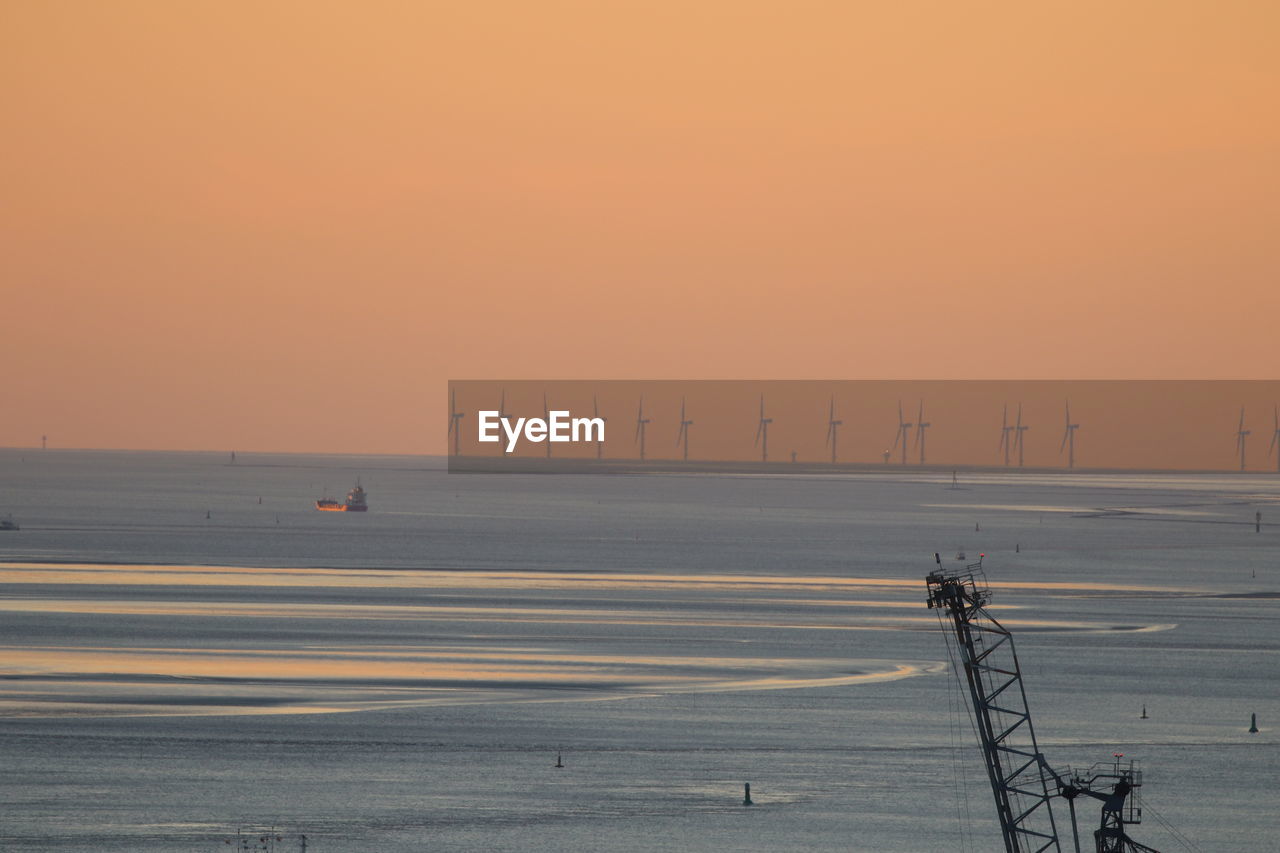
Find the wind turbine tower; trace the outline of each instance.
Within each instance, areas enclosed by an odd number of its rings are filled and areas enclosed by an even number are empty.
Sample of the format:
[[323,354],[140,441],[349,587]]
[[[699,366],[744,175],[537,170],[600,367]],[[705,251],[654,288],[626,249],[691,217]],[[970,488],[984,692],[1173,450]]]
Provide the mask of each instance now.
[[449,418],[448,433],[452,435],[454,441],[453,456],[460,456],[460,444],[461,420],[466,414],[456,410],[456,389],[450,389],[450,413]]
[[1010,455],[1012,447],[1012,441],[1009,434],[1016,428],[1007,422],[1007,402],[1002,409],[1002,422],[1000,446],[1004,454],[1004,464],[1007,468],[1010,464]]
[[766,418],[765,413],[764,395],[761,393],[760,402],[760,413],[756,437],[756,444],[760,445],[762,450],[762,462],[767,462],[768,458],[767,448],[768,432],[768,426],[774,421],[770,418]]
[[931,426],[931,423],[923,421],[923,403],[921,399],[919,406],[918,415],[916,426],[916,442],[919,448],[919,464],[923,465],[926,460],[926,435],[925,430]]
[[908,440],[912,423],[904,421],[901,403],[900,401],[898,405],[899,414],[898,426],[893,447],[895,450],[901,443],[901,464],[905,465],[906,461]]
[[1237,445],[1240,455],[1240,470],[1243,472],[1246,468],[1246,439],[1252,432],[1244,428],[1244,409],[1242,406],[1240,414],[1240,419],[1237,434]]
[[1016,422],[1014,429],[1015,435],[1015,441],[1018,453],[1018,467],[1023,467],[1024,463],[1025,438],[1024,433],[1031,427],[1022,425],[1022,404],[1019,403]]
[[[597,396],[593,393],[593,417],[598,419],[607,424],[607,417],[602,417],[599,413]],[[598,460],[602,459],[603,443],[602,439],[596,442],[597,446],[597,458]],[[603,429],[600,434],[603,435]]]
[[[1273,407],[1274,425],[1272,440],[1269,449],[1269,456],[1275,450],[1280,442],[1280,407]],[[1277,454],[1277,471],[1280,472],[1280,454]]]
[[686,414],[685,398],[683,396],[681,401],[680,424],[676,443],[678,448],[683,445],[683,457],[684,461],[688,462],[689,444],[689,432],[688,427],[695,423],[691,420],[687,419]]
[[651,421],[643,416],[643,396],[640,396],[636,427],[636,440],[639,444],[640,461],[645,461],[645,445],[646,427]]
[[1069,469],[1074,469],[1074,432],[1081,425],[1071,422],[1069,406],[1069,401],[1067,401],[1065,410],[1066,412],[1065,427],[1062,444],[1060,447],[1060,455],[1065,447],[1068,452],[1068,465]]
[[835,413],[834,396],[832,396],[830,401],[828,427],[826,442],[831,448],[831,462],[833,465],[837,463],[837,451],[838,429],[844,422],[836,418]]

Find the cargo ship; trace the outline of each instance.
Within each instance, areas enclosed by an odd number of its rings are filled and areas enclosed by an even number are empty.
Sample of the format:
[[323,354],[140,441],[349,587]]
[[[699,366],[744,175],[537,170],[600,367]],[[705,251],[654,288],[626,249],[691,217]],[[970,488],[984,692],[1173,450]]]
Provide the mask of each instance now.
[[318,499],[315,503],[316,509],[324,511],[367,512],[366,493],[358,480],[356,486],[348,492],[345,502],[341,502],[327,498]]

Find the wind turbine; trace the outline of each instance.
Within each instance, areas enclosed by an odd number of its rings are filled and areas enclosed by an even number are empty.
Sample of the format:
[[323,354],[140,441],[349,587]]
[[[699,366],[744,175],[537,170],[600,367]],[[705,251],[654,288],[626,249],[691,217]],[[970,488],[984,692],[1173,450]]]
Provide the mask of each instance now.
[[1237,432],[1237,444],[1240,454],[1240,470],[1245,472],[1246,464],[1246,437],[1250,435],[1251,431],[1244,429],[1244,407],[1241,408],[1239,426]]
[[689,440],[689,432],[688,427],[693,425],[693,421],[686,418],[685,398],[682,395],[680,418],[680,424],[676,443],[677,447],[683,445],[683,455],[684,461],[688,462]]
[[[500,396],[500,401],[497,414],[500,422],[505,421],[510,415],[505,408],[505,388],[502,388]],[[498,443],[498,449],[499,455],[504,455],[503,443],[500,439]]]
[[[1280,441],[1280,407],[1273,407],[1274,421],[1274,427],[1272,439],[1269,449],[1268,456],[1275,450]],[[1280,455],[1277,455],[1277,471],[1280,472]]]
[[640,455],[640,461],[645,461],[645,444],[646,426],[650,423],[650,419],[643,418],[643,396],[640,396],[638,412],[636,423],[636,439],[639,443]]
[[834,394],[830,401],[828,427],[826,442],[831,448],[831,462],[833,465],[837,463],[837,451],[838,429],[844,422],[835,418]]
[[[597,396],[593,393],[593,417],[607,423],[607,417],[600,416],[598,409],[598,403]],[[602,459],[603,440],[599,440],[596,442],[597,446],[597,458],[598,460]],[[603,430],[601,430],[601,434],[603,437]]]
[[1018,452],[1018,466],[1023,468],[1024,462],[1024,457],[1025,439],[1023,433],[1031,428],[1022,424],[1022,404],[1019,403],[1015,428],[1015,441]]
[[450,388],[450,411],[449,418],[448,433],[452,435],[454,440],[454,456],[460,456],[460,438],[461,426],[460,422],[466,413],[456,411],[456,389]]
[[764,395],[761,393],[760,402],[760,414],[756,436],[756,444],[760,445],[762,449],[762,462],[767,462],[768,456],[767,452],[768,426],[774,421],[770,418],[765,418],[765,412]]
[[1002,409],[1002,423],[1000,444],[999,447],[1004,451],[1004,464],[1007,468],[1010,464],[1010,455],[1012,444],[1009,433],[1013,431],[1015,427],[1008,424],[1007,419],[1007,402]]
[[919,447],[919,464],[924,465],[926,457],[925,451],[926,447],[926,439],[925,430],[931,426],[931,423],[923,421],[923,403],[921,399],[919,407],[916,425],[916,442]]
[[1071,423],[1069,404],[1069,400],[1067,400],[1065,410],[1066,414],[1065,419],[1065,428],[1062,443],[1060,447],[1060,455],[1065,447],[1068,451],[1068,465],[1069,469],[1074,469],[1074,432],[1080,425]]
[[899,415],[898,426],[893,447],[896,449],[901,442],[901,463],[905,466],[907,450],[908,439],[912,423],[904,421],[901,403],[900,400],[898,405]]

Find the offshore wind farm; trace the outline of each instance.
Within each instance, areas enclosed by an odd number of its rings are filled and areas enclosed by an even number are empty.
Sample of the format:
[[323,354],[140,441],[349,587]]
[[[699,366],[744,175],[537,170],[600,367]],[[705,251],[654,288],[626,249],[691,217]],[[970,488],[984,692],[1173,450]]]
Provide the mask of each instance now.
[[[597,470],[617,470],[634,463],[663,467],[675,462],[709,470],[784,466],[810,471],[884,468],[958,470],[991,469],[1093,471],[1187,470],[1257,472],[1272,471],[1280,420],[1271,432],[1267,455],[1250,459],[1243,399],[1277,410],[1280,383],[1162,383],[1118,382],[1024,383],[754,382],[739,380],[722,382],[620,382],[500,383],[491,415],[540,428],[553,414],[595,424],[601,432],[588,443],[560,443],[553,460],[550,439],[537,438],[485,450],[462,434],[458,390],[481,415],[493,399],[483,383],[455,383],[450,386],[448,414],[454,470],[592,470],[588,462],[598,462]],[[508,386],[519,387],[522,400],[535,387],[541,420],[530,421],[507,413]],[[623,437],[606,429],[600,400],[611,406],[634,406],[633,432]],[[933,391],[928,421],[924,396],[917,395],[913,421],[901,397],[888,397],[898,388]],[[673,445],[655,447],[648,439],[651,426],[672,431]],[[690,442],[691,409],[700,411],[697,448]],[[548,384],[567,408],[558,411],[548,404]],[[1028,441],[1036,427],[1046,431],[1047,443]],[[527,464],[536,454],[549,464],[546,469]],[[1054,407],[1061,433],[1053,431]],[[1078,438],[1085,426],[1085,444]]]

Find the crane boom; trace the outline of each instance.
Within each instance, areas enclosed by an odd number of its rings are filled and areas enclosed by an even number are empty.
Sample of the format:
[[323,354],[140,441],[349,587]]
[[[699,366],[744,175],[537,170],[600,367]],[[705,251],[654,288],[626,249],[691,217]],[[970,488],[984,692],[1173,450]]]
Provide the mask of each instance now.
[[996,803],[1006,853],[1060,853],[1061,849],[1051,806],[1051,784],[1056,794],[1057,777],[1048,767],[1037,745],[1012,636],[985,608],[991,597],[983,576],[981,562],[967,565],[962,573],[944,574],[939,557],[935,556],[941,568],[928,576],[929,608],[938,608],[949,617],[967,682],[988,775]]
[[995,800],[1006,853],[1062,853],[1050,800],[1057,795],[1069,801],[1075,852],[1080,852],[1074,800],[1083,795],[1102,802],[1101,825],[1094,835],[1096,853],[1159,853],[1129,838],[1124,827],[1141,822],[1141,811],[1133,795],[1143,782],[1133,760],[1123,764],[1120,752],[1113,755],[1114,762],[1060,775],[1049,767],[1037,744],[1012,636],[986,609],[991,597],[980,561],[966,566],[962,572],[943,572],[939,554],[934,556],[939,568],[927,576],[928,606],[948,616],[970,693],[978,734]]

